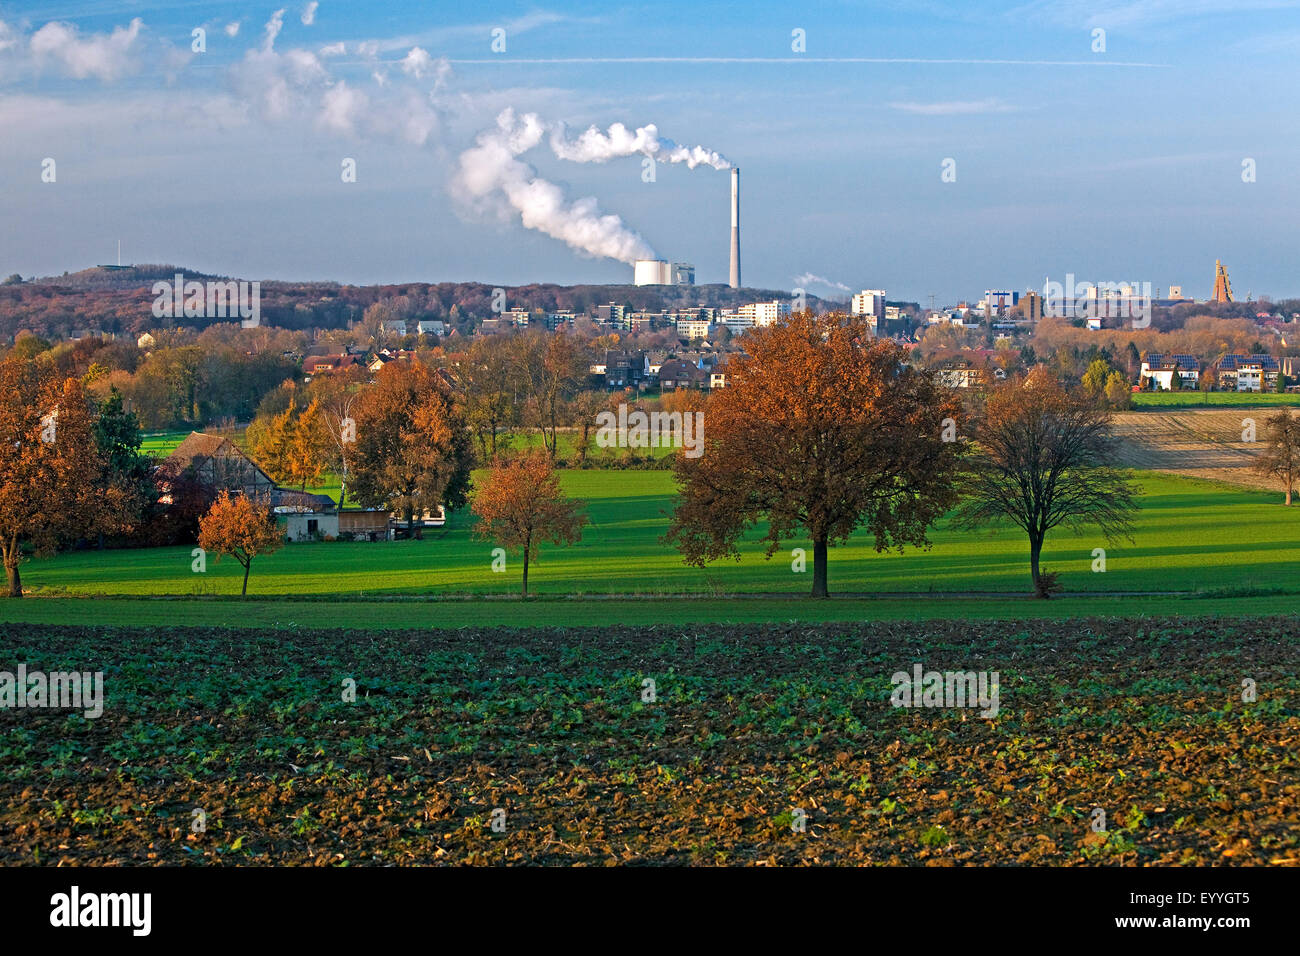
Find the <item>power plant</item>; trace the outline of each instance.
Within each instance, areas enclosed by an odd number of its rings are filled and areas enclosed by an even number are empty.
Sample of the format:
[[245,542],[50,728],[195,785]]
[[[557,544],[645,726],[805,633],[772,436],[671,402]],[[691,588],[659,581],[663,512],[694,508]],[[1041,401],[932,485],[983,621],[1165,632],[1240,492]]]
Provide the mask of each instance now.
[[[634,286],[657,285],[695,285],[695,269],[692,264],[681,262],[670,262],[664,259],[635,259],[633,282]],[[739,192],[739,167],[731,167],[731,231],[729,285],[738,290],[741,286],[740,259]]]
[[639,259],[634,262],[634,286],[651,285],[695,285],[695,271],[693,265],[681,262],[671,263],[662,259]]
[[731,242],[729,283],[730,287],[737,289],[741,287],[740,257],[739,192],[739,167],[733,167],[731,174]]

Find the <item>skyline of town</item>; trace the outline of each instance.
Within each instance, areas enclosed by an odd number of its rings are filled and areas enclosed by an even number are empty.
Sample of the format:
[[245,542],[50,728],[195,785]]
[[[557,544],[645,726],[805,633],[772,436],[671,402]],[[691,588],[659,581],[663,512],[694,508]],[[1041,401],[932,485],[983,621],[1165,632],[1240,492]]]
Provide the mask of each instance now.
[[330,2],[278,6],[0,3],[0,168],[0,216],[21,226],[0,238],[4,274],[53,275],[112,260],[120,239],[125,262],[174,262],[212,273],[297,281],[630,284],[634,257],[693,263],[700,284],[727,282],[729,167],[744,168],[744,285],[840,297],[881,285],[902,301],[956,303],[990,289],[1038,289],[1045,278],[1180,285],[1194,299],[1211,297],[1214,258],[1232,265],[1238,299],[1297,296],[1286,251],[1296,245],[1294,161],[1300,142],[1286,121],[1296,85],[1288,64],[1300,37],[1298,11],[1275,2],[1199,2],[1187,10],[1148,0],[1087,5],[1053,1],[964,5],[830,4],[799,12],[760,2],[742,20],[717,3],[664,5],[656,17],[602,4],[499,5],[490,17],[399,2],[365,14]]

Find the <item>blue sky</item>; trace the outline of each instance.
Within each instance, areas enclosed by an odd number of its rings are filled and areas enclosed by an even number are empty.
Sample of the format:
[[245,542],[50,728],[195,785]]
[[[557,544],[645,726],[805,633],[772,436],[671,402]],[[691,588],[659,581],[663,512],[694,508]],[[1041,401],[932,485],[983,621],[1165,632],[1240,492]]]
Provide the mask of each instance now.
[[[657,127],[657,148],[706,146],[742,168],[743,265],[746,285],[835,291],[801,276],[816,275],[849,288],[886,288],[891,298],[946,302],[1058,280],[1145,282],[1208,296],[1216,257],[1227,264],[1237,294],[1299,295],[1299,114],[1300,4],[1249,0],[1160,0],[868,3],[563,3],[122,3],[0,3],[0,273],[51,274],[112,260],[120,237],[125,261],[170,263],[253,278],[328,279],[350,282],[477,280],[494,283],[627,281],[632,269],[601,251],[639,248],[695,264],[699,282],[725,281],[729,233],[727,172],[660,162],[646,183],[642,152],[593,163],[562,158],[550,142],[560,129],[568,143],[589,126]],[[206,30],[206,52],[191,52],[193,29]],[[356,160],[356,182],[341,182],[343,159]],[[56,182],[41,182],[43,159],[55,159]],[[956,181],[941,181],[944,159],[955,160]],[[1255,182],[1242,182],[1243,160],[1255,160]],[[806,52],[792,51],[794,29],[805,31]],[[493,52],[493,29],[504,30],[505,52]],[[1105,30],[1105,52],[1093,52],[1095,29]]]

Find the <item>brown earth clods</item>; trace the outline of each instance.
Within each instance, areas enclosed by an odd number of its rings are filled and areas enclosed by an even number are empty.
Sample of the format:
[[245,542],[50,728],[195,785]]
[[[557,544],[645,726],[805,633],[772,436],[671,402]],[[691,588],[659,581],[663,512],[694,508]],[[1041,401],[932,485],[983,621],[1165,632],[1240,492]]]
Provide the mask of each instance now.
[[[3,626],[0,670],[103,670],[106,700],[98,720],[59,710],[0,709],[0,864],[400,865],[409,864],[977,864],[1167,864],[1300,865],[1300,617],[1254,619],[627,627],[387,632]],[[893,707],[891,675],[928,670],[998,672],[999,712],[989,720],[969,707]]]

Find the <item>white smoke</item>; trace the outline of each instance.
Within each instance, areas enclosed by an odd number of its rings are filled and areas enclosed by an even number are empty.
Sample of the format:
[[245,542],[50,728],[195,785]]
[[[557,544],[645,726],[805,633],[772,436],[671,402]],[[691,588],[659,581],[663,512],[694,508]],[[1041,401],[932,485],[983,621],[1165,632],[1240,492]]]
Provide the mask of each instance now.
[[592,256],[606,257],[630,264],[639,259],[653,257],[653,250],[639,234],[627,227],[617,215],[600,213],[596,199],[589,197],[569,202],[560,187],[540,177],[535,169],[517,157],[538,145],[546,134],[545,124],[532,112],[517,118],[512,108],[499,114],[496,127],[480,133],[474,146],[462,153],[452,185],[453,195],[476,211],[494,211],[506,218],[517,212],[523,225],[563,241],[571,247]]
[[844,292],[851,292],[850,287],[844,284],[809,272],[806,272],[794,277],[795,287],[820,286]]
[[593,162],[602,163],[611,159],[640,154],[668,164],[685,163],[691,170],[703,164],[719,170],[730,168],[732,164],[720,154],[703,146],[686,147],[659,135],[655,123],[630,131],[623,123],[614,123],[603,134],[594,124],[574,140],[565,139],[566,127],[562,123],[557,125],[551,136],[551,146],[556,156],[562,159],[582,163]]

